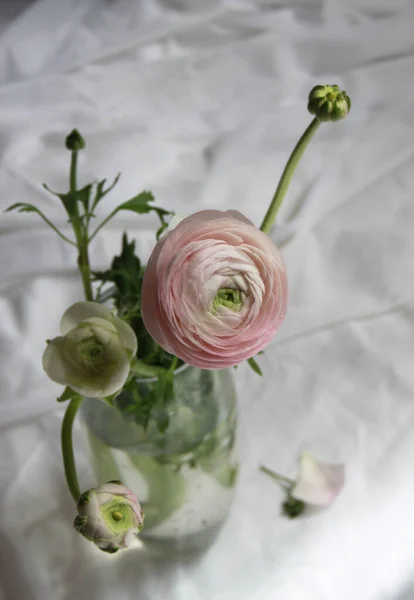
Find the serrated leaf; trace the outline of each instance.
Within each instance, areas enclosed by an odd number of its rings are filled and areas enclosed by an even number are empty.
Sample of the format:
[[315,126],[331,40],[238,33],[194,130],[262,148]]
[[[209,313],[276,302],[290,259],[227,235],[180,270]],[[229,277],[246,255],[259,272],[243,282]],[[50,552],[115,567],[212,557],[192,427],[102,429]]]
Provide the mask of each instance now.
[[31,212],[36,213],[43,219],[45,223],[55,231],[63,240],[75,246],[75,243],[64,235],[44,214],[44,213],[35,206],[31,204],[25,203],[16,203],[7,208],[5,212],[10,212],[8,211],[16,210],[19,212],[25,212],[29,213]]
[[149,202],[153,202],[155,200],[153,194],[148,191],[144,191],[139,194],[126,202],[117,207],[117,210],[130,210],[134,212],[142,214],[150,212],[154,208],[148,205]]
[[255,359],[251,357],[252,358],[247,359],[247,361],[249,365],[255,373],[261,376],[263,376],[263,374],[259,366],[255,360]]
[[43,184],[43,187],[49,192],[61,200],[69,216],[73,216],[76,211],[76,203],[79,202],[83,205],[85,209],[85,213],[89,212],[90,195],[92,188],[92,184],[88,184],[83,188],[80,189],[73,192],[61,193],[55,192],[49,188],[46,184]]
[[118,173],[115,178],[111,185],[106,189],[104,189],[107,179],[100,180],[97,184],[96,190],[91,210],[93,211],[102,198],[108,194],[116,185],[120,179],[121,173]]
[[18,210],[18,212],[35,212],[39,213],[40,211],[34,205],[23,203],[15,203],[7,208],[4,212],[9,212],[13,210]]
[[165,217],[172,214],[170,211],[151,205],[150,203],[154,201],[154,197],[152,193],[148,191],[143,191],[135,197],[117,207],[117,212],[121,210],[129,210],[139,214],[147,214],[152,211],[156,213],[162,223],[156,234],[158,239],[162,232],[167,226],[165,219]]
[[47,184],[43,183],[42,185],[44,189],[46,189],[48,192],[57,197],[59,197],[62,195],[56,192],[55,192],[49,188]]
[[120,256],[114,256],[111,266],[107,271],[97,272],[93,273],[94,280],[104,283],[114,282],[115,286],[112,291],[111,296],[119,313],[124,314],[130,312],[139,307],[141,290],[142,270],[140,260],[135,254],[135,241],[129,242],[125,233],[122,239],[122,248]]
[[77,201],[81,202],[83,205],[85,210],[85,214],[89,214],[89,210],[90,196],[92,188],[92,184],[88,184],[83,188],[74,192]]
[[73,216],[75,212],[76,202],[77,201],[75,193],[69,192],[65,194],[55,192],[49,188],[46,184],[43,184],[43,187],[52,194],[59,198],[62,202],[69,216]]
[[68,386],[64,389],[64,390],[60,397],[56,399],[59,402],[64,402],[72,399],[76,397],[79,397],[79,394],[73,390]]

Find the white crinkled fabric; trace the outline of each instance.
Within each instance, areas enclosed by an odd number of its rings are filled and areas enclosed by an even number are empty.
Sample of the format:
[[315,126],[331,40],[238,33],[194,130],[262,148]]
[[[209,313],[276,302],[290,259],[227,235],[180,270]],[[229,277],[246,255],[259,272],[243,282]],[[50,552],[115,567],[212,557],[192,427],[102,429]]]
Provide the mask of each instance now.
[[[158,600],[412,600],[414,596],[414,521],[411,517],[414,493],[414,229],[414,54],[414,4],[409,0],[296,0],[289,3],[275,0],[42,0],[32,3],[6,1],[0,6],[0,209],[18,201],[35,203],[65,228],[65,219],[57,200],[41,187],[42,182],[59,191],[67,188],[68,155],[62,148],[63,137],[76,125],[88,141],[80,160],[80,183],[122,172],[120,184],[98,209],[99,216],[143,189],[152,189],[160,205],[187,214],[203,208],[237,209],[259,225],[291,148],[310,120],[306,110],[307,93],[317,83],[336,83],[348,90],[354,105],[345,122],[323,125],[302,161],[272,237],[282,246],[290,280],[290,302],[287,319],[260,361],[265,377],[260,379],[246,365],[234,372],[240,399],[242,468],[234,508],[215,546],[196,564],[154,563],[137,549],[109,557],[99,553],[71,528],[75,510],[65,485],[58,440],[63,408],[54,401],[62,389],[47,379],[40,366],[45,340],[56,335],[63,310],[83,297],[72,247],[67,246],[34,215],[3,214],[0,220],[0,597],[9,600]],[[261,462],[293,477],[301,451],[308,450],[322,461],[347,463],[347,485],[330,510],[292,522],[279,516],[283,492],[257,469]],[[127,226],[145,259],[152,248],[155,219],[120,213],[91,248],[94,268],[103,268],[119,248],[122,230]],[[82,489],[93,485],[79,426],[75,431]]]

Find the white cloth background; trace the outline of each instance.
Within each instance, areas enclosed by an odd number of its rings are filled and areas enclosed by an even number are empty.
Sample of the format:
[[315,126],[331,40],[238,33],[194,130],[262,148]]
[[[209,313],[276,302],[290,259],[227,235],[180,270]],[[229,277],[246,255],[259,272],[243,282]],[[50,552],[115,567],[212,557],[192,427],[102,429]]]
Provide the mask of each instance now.
[[[154,563],[135,549],[112,557],[101,554],[71,530],[74,508],[64,483],[58,440],[62,409],[54,402],[60,388],[46,379],[39,363],[46,339],[55,336],[63,309],[82,296],[74,253],[34,215],[1,214],[0,221],[0,519],[0,596],[6,600],[157,600],[414,600],[414,168],[414,2],[410,0],[132,0],[41,0],[31,5],[10,1],[0,4],[0,209],[18,201],[35,203],[60,224],[65,222],[59,202],[41,187],[42,181],[58,191],[67,189],[68,154],[61,140],[76,125],[88,140],[80,161],[80,183],[122,172],[120,183],[98,210],[99,216],[144,188],[152,189],[160,206],[188,213],[205,207],[238,208],[259,225],[291,148],[310,120],[306,110],[307,93],[315,83],[338,83],[350,93],[354,105],[346,122],[322,125],[300,166],[272,237],[282,245],[290,280],[290,305],[285,323],[260,362],[266,375],[262,380],[244,365],[234,373],[240,397],[242,470],[233,511],[216,544],[196,565]],[[347,485],[332,509],[294,522],[280,517],[281,490],[257,470],[260,462],[292,476],[301,450],[308,449],[324,460],[347,464]],[[152,246],[155,219],[124,214],[115,220],[92,247],[93,266],[103,268],[119,248],[121,231],[127,226],[146,258]],[[92,485],[78,429],[78,456],[82,488]]]

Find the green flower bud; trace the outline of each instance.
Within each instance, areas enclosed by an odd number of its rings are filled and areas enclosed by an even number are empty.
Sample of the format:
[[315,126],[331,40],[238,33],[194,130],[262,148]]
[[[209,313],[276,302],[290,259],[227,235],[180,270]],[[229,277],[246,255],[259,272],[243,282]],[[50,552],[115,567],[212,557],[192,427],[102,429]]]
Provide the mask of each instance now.
[[95,488],[83,493],[78,500],[78,514],[74,521],[74,526],[77,531],[103,551],[110,553],[114,553],[121,549],[129,546],[135,537],[141,530],[143,526],[144,515],[136,498],[131,491],[119,482],[109,482],[98,488]]
[[351,100],[345,91],[341,91],[337,85],[318,85],[313,88],[309,94],[308,109],[310,113],[314,115],[320,121],[336,121],[345,118],[349,113],[351,106]]
[[77,151],[81,150],[85,148],[85,141],[78,131],[77,129],[73,129],[71,133],[66,137],[65,144],[66,148],[71,151]]

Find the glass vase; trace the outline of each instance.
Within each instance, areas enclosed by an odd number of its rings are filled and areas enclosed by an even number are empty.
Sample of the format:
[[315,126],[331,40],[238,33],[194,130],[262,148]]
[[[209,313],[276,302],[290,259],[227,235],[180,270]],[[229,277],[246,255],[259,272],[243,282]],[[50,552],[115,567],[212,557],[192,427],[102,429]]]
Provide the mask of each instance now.
[[[207,371],[184,365],[174,373],[174,394],[166,406],[156,403],[152,410],[146,427],[136,422],[133,413],[133,393],[123,391],[116,401],[119,408],[114,408],[97,399],[84,399],[81,410],[86,427],[93,468],[99,484],[112,480],[120,480],[136,494],[145,512],[144,528],[139,538],[148,549],[162,555],[192,554],[202,551],[212,543],[219,531],[229,511],[237,475],[237,463],[235,449],[236,425],[236,394],[230,370]],[[157,379],[140,379],[135,382],[136,390],[143,401],[156,391]]]

